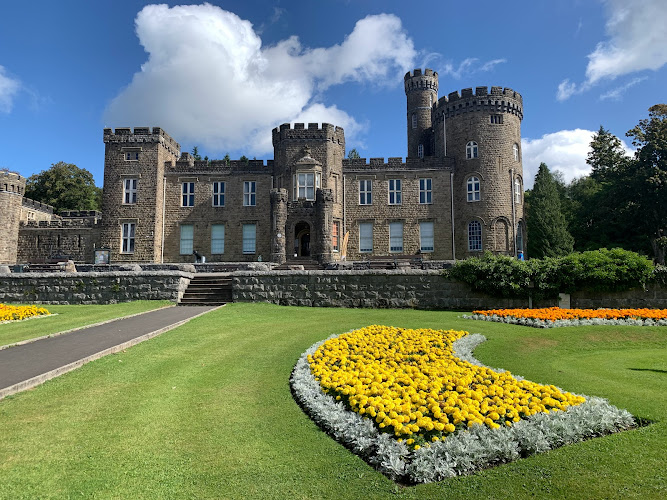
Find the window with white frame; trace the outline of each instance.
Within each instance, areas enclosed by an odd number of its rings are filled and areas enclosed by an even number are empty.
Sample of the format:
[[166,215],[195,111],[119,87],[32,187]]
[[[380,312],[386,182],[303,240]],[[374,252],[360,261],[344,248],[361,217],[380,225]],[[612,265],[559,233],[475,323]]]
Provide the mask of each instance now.
[[122,223],[121,240],[121,253],[134,253],[135,243],[135,235],[136,223],[132,222]]
[[471,141],[467,143],[466,148],[466,159],[473,159],[478,158],[478,146],[476,142],[472,141]]
[[514,193],[515,203],[520,204],[521,204],[522,198],[522,190],[521,181],[519,177],[516,177],[514,181]]
[[400,205],[402,202],[402,183],[401,179],[389,179],[388,182],[389,205]]
[[432,178],[419,178],[419,204],[432,204]]
[[244,181],[243,186],[243,206],[256,206],[256,181]]
[[420,252],[434,252],[434,223],[431,221],[421,221],[420,224]]
[[123,204],[135,204],[137,201],[137,187],[138,179],[134,178],[123,179]]
[[195,182],[182,182],[182,207],[194,207],[194,192]]
[[372,205],[372,180],[359,180],[359,205]]
[[213,190],[212,207],[224,207],[225,203],[225,197],[226,183],[222,181],[213,182]]
[[390,252],[403,252],[403,222],[399,221],[395,222],[390,222],[389,226]]
[[471,221],[468,225],[468,251],[482,251],[482,229],[481,225],[479,221]]
[[467,179],[467,201],[470,202],[480,201],[481,196],[480,191],[480,181],[478,177],[474,176]]
[[417,127],[417,118],[416,114],[413,113],[412,116],[412,129],[416,129]]
[[32,211],[28,211],[27,216],[27,220],[32,221],[36,220],[35,214],[36,213]]
[[373,253],[373,222],[359,222],[359,253]]
[[211,254],[224,254],[225,238],[225,224],[213,224],[211,227]]
[[420,158],[424,158],[424,148],[423,144],[419,144],[418,147],[418,157]]
[[180,225],[180,255],[191,255],[194,249],[193,246],[194,226],[190,224],[185,225]]
[[242,229],[242,246],[243,254],[252,254],[256,253],[256,224],[243,224]]
[[315,200],[315,172],[301,172],[296,174],[297,182],[297,199]]
[[513,153],[514,161],[518,162],[519,160],[519,147],[517,143],[513,144]]
[[139,152],[125,152],[125,160],[128,161],[138,161],[139,159]]
[[332,227],[332,248],[334,252],[336,252],[340,251],[340,222],[338,221],[334,221]]

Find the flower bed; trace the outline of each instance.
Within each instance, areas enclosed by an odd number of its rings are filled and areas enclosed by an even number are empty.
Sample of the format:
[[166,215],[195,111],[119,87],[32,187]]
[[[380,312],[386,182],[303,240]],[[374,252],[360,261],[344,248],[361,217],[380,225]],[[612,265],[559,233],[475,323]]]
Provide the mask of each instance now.
[[0,304],[0,322],[4,322],[21,320],[39,316],[48,315],[50,314],[47,309],[38,307],[33,305],[27,306],[16,306],[4,304]]
[[667,309],[564,309],[556,307],[537,309],[513,309],[475,310],[471,316],[463,315],[464,318],[481,320],[502,322],[542,328],[591,325],[621,325],[644,326],[667,326]]
[[408,482],[429,482],[469,472],[589,437],[631,427],[634,423],[631,415],[598,398],[586,398],[566,393],[553,386],[545,386],[526,381],[505,371],[496,371],[482,365],[472,358],[472,349],[485,338],[457,331],[409,330],[389,327],[371,326],[315,344],[298,361],[290,380],[296,399],[318,424],[374,466],[392,478]]

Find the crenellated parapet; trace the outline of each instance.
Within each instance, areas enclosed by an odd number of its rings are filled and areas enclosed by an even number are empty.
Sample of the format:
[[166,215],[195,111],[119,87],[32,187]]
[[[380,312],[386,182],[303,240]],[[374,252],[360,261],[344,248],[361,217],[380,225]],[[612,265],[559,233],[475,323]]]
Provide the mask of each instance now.
[[466,88],[459,91],[452,92],[440,98],[435,105],[433,111],[436,121],[458,115],[471,112],[500,113],[507,113],[517,115],[521,121],[523,117],[523,100],[521,94],[510,88],[504,88],[496,86],[489,88],[485,86],[480,86],[475,88],[474,94],[472,88]]
[[25,190],[26,178],[18,173],[3,168],[0,172],[0,191],[4,192],[23,195]]
[[25,209],[34,210],[50,214],[53,214],[54,210],[53,206],[34,200],[24,197],[22,200],[22,205]]
[[159,127],[135,127],[134,129],[130,128],[116,128],[115,130],[110,128],[105,128],[103,132],[103,139],[104,143],[124,143],[129,146],[136,144],[137,145],[144,143],[157,143],[161,144],[172,153],[180,156],[180,144]]
[[96,227],[99,222],[97,218],[73,218],[71,219],[59,219],[48,221],[33,221],[21,222],[21,228],[27,228],[52,229],[84,228],[89,228]]
[[405,93],[408,94],[414,91],[433,90],[437,95],[438,89],[438,73],[427,67],[422,73],[422,69],[414,69],[413,72],[407,72],[404,77],[404,83]]
[[277,127],[272,130],[272,138],[274,147],[278,146],[281,142],[292,141],[319,141],[330,142],[345,146],[344,128],[327,123],[317,124],[319,123],[308,123],[307,126],[303,123],[295,123],[293,124],[285,123]]
[[273,160],[211,160],[207,161],[201,160],[195,161],[193,157],[188,153],[183,153],[178,160],[165,163],[165,173],[171,174],[176,173],[180,173],[210,175],[227,175],[253,173],[257,172],[267,174],[273,169]]
[[369,172],[377,171],[410,170],[439,169],[449,169],[453,168],[453,161],[449,158],[445,158],[427,157],[422,159],[418,158],[413,158],[389,157],[386,162],[384,158],[372,158],[368,159],[364,158],[346,159],[343,160],[343,173],[364,171]]

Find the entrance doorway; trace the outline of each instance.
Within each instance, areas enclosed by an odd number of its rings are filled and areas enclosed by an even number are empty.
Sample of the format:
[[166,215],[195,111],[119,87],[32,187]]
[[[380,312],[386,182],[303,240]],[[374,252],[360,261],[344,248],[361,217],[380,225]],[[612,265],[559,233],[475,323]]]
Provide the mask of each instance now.
[[295,227],[294,254],[298,257],[310,257],[310,226],[305,222],[299,222]]

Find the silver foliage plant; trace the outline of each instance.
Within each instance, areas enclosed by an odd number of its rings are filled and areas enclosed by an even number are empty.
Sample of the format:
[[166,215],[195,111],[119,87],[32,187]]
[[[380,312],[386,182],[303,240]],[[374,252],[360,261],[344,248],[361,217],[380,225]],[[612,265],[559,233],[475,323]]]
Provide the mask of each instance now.
[[[628,429],[636,425],[632,416],[627,410],[618,409],[602,398],[586,396],[586,401],[580,405],[570,407],[565,411],[553,411],[548,414],[538,413],[509,427],[493,430],[479,424],[414,451],[388,434],[380,432],[369,419],[347,409],[333,397],[324,393],[311,371],[306,356],[314,353],[325,341],[315,344],[302,354],[291,375],[290,382],[296,400],[319,426],[362,458],[392,479],[412,483],[429,483],[511,461],[585,439]],[[455,342],[453,347],[457,357],[476,365],[483,366],[472,354],[475,347],[486,340],[483,335],[476,334],[463,337]]]
[[489,316],[481,314],[474,314],[470,315],[462,315],[463,318],[469,319],[507,323],[540,328],[550,328],[574,326],[609,325],[636,326],[667,326],[667,319],[654,320],[649,318],[645,319],[634,319],[630,318],[624,319],[606,319],[602,318],[580,319],[569,319],[549,321],[531,318],[519,318],[508,316],[503,316],[493,315]]

